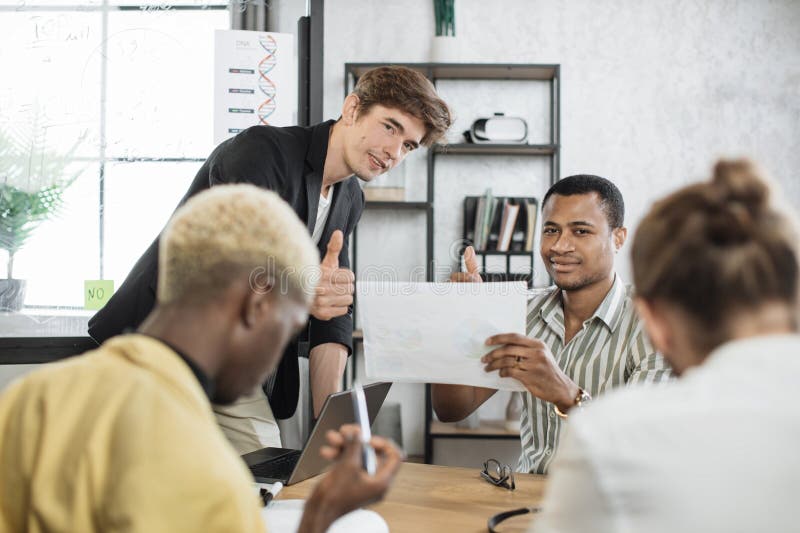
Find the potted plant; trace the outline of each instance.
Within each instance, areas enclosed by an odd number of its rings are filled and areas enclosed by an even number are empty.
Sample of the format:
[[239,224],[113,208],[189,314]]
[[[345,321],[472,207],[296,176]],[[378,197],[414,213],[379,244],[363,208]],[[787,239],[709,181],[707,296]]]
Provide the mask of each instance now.
[[449,63],[458,61],[460,55],[459,44],[456,39],[455,30],[455,0],[434,0],[435,34],[432,42],[431,57],[432,61],[437,62]]
[[6,279],[0,279],[0,311],[20,311],[24,302],[26,281],[14,278],[14,256],[26,243],[39,224],[56,214],[63,202],[63,193],[74,181],[80,171],[69,173],[67,168],[82,138],[78,140],[66,154],[59,154],[45,147],[44,139],[46,128],[38,128],[38,112],[34,118],[32,134],[27,138],[0,130],[0,248],[8,253]]

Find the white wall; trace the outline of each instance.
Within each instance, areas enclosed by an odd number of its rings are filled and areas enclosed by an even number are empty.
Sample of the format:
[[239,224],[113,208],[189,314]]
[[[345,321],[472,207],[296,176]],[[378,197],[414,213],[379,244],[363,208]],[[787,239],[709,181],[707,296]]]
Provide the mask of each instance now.
[[[666,2],[571,0],[504,0],[498,1],[456,0],[456,26],[462,62],[559,63],[562,67],[562,145],[561,176],[590,172],[611,178],[621,189],[627,202],[627,225],[633,229],[653,200],[671,189],[707,176],[714,159],[721,155],[748,155],[761,162],[782,186],[791,205],[800,207],[800,151],[796,146],[800,132],[800,2],[686,0]],[[325,118],[338,116],[343,93],[343,66],[345,62],[421,62],[430,60],[433,10],[430,0],[328,0],[325,10]],[[447,241],[460,233],[460,197],[492,186],[498,194],[507,190],[536,191],[546,186],[547,167],[540,162],[500,159],[449,159],[437,167],[436,228],[436,259],[447,262]],[[384,245],[396,247],[391,256],[404,256],[404,264],[423,264],[424,247],[413,216],[368,214],[360,230],[359,265],[388,263]],[[525,97],[497,101],[494,87],[481,86],[461,88],[474,91],[472,109],[456,108],[460,132],[476,113],[524,112]],[[404,436],[410,454],[421,451],[422,423]],[[424,185],[424,165],[412,164],[407,170],[408,182],[415,187]],[[617,270],[630,281],[628,258],[621,255]],[[421,411],[404,416],[404,431]],[[421,409],[410,397],[403,409]]]
[[[668,2],[557,0],[456,0],[456,28],[461,62],[557,63],[561,65],[561,177],[577,173],[593,173],[609,177],[620,187],[626,200],[627,224],[632,230],[654,199],[675,188],[706,176],[716,156],[745,154],[758,160],[780,183],[790,204],[800,207],[800,151],[795,148],[800,132],[800,2],[689,0]],[[431,39],[434,23],[430,0],[327,0],[325,8],[325,118],[338,116],[344,92],[344,62],[422,62],[431,60]],[[546,188],[549,169],[544,159],[449,157],[437,162],[435,210],[435,258],[443,267],[453,266],[448,247],[461,234],[460,199],[491,186],[496,194],[542,194]],[[455,138],[476,117],[499,111],[526,116],[533,132],[546,132],[546,95],[535,83],[515,84],[446,82],[438,88],[456,110]],[[424,261],[423,214],[367,212],[359,230],[359,265],[396,265],[401,280]],[[408,453],[422,453],[423,387],[404,386],[389,398],[403,403],[403,437]],[[273,0],[272,29],[295,33],[297,18],[305,13],[305,1]],[[406,163],[407,199],[424,199],[425,169],[424,156]],[[627,255],[619,256],[618,270],[625,279],[631,279]],[[483,414],[487,417],[501,417],[503,401],[495,401]]]
[[275,32],[297,34],[297,22],[300,17],[306,16],[306,0],[269,0],[268,4],[269,8],[268,23],[268,29]]
[[[613,179],[624,192],[628,210],[628,225],[634,227],[654,198],[680,185],[705,176],[716,156],[742,154],[757,158],[782,185],[794,207],[800,206],[800,151],[794,146],[800,136],[800,2],[726,1],[703,0],[662,2],[618,1],[613,2],[505,0],[496,2],[456,1],[456,34],[462,39],[461,62],[554,62],[562,65],[562,176],[583,172],[596,173]],[[425,0],[339,0],[327,2],[325,13],[325,116],[334,117],[340,109],[343,87],[343,64],[348,61],[427,61],[430,57],[430,37],[433,32],[432,2]],[[494,103],[490,90],[475,94],[489,112],[503,106]],[[494,181],[505,169],[498,163],[496,176],[479,182]],[[619,269],[629,278],[627,260]],[[443,220],[436,231],[445,231]]]

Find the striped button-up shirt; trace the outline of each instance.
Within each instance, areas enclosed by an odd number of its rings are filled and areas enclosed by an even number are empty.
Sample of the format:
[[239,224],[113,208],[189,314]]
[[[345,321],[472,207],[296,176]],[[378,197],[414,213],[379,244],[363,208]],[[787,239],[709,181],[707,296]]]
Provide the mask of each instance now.
[[[580,387],[595,397],[612,388],[627,384],[659,382],[668,379],[671,375],[667,364],[652,346],[646,336],[633,304],[630,287],[626,287],[617,274],[611,289],[593,315],[569,342],[565,344],[565,325],[560,289],[552,288],[534,294],[528,305],[527,324],[528,337],[539,339],[548,346],[560,368]],[[523,408],[521,418],[521,455],[517,470],[521,472],[546,473],[555,455],[563,426],[567,421],[556,415],[554,404],[541,400],[528,393],[523,393]]]

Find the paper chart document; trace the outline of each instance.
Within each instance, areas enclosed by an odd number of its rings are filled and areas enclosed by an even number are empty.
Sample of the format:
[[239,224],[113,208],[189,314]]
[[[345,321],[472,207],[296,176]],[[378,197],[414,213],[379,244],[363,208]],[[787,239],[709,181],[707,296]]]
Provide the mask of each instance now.
[[527,290],[524,282],[501,283],[419,283],[394,282],[357,282],[359,318],[363,326],[366,374],[369,379],[389,381],[458,384],[488,387],[505,390],[525,390],[520,382],[512,378],[501,378],[497,371],[485,373],[480,358],[497,346],[485,346],[485,340],[490,336],[503,333],[525,334],[526,320]]
[[288,126],[296,123],[297,101],[297,57],[294,46],[295,37],[291,34],[237,30],[215,30],[214,95],[214,143],[217,144],[251,126],[258,125]]

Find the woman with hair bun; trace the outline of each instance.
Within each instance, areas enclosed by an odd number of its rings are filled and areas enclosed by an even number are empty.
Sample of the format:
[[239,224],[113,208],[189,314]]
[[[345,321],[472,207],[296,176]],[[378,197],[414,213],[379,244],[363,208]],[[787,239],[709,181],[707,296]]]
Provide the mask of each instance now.
[[798,240],[792,218],[775,206],[770,186],[749,160],[719,161],[709,181],[688,186],[656,203],[638,226],[631,252],[638,308],[654,344],[681,379],[655,388],[620,391],[598,401],[571,422],[553,469],[542,516],[536,523],[536,531],[588,531],[707,532],[798,531],[798,523],[793,506],[800,482],[800,406],[795,393],[800,375],[800,336],[798,332],[798,296],[800,273],[797,250]]

